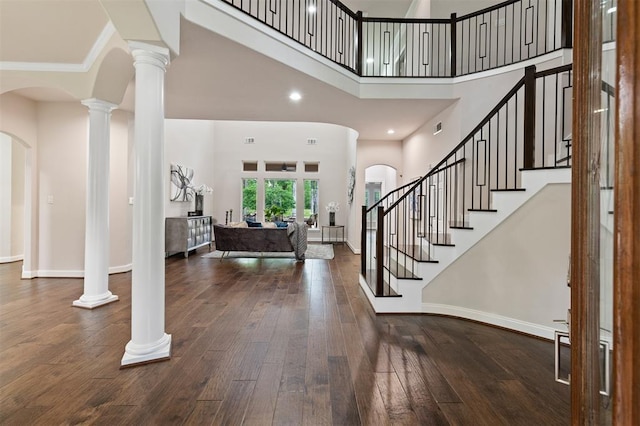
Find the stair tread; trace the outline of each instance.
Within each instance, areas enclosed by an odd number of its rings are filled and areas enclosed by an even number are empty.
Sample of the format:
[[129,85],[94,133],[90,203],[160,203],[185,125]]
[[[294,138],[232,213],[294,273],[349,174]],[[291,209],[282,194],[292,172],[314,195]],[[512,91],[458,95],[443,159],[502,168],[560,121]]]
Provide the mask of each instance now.
[[452,229],[464,229],[473,230],[474,228],[470,226],[471,225],[467,222],[461,221],[450,221],[449,224],[449,228]]
[[473,212],[497,212],[497,210],[495,209],[468,209],[468,211]]
[[431,233],[424,236],[424,238],[432,244],[435,245],[453,245],[451,241],[451,234],[447,233]]
[[420,262],[438,263],[438,260],[433,259],[428,253],[424,251],[424,247],[419,245],[399,245],[393,247],[399,251],[417,261]]
[[511,189],[491,189],[491,192],[517,192],[526,191],[526,189],[524,188],[513,188]]
[[422,280],[422,278],[416,275],[408,270],[397,262],[395,261],[390,261],[388,266],[385,266],[385,269],[388,269],[391,274],[398,278],[403,279]]
[[550,170],[559,169],[557,170],[564,169],[571,169],[571,166],[545,166],[543,167],[525,168],[525,167],[518,169],[521,171],[527,171],[546,170]]

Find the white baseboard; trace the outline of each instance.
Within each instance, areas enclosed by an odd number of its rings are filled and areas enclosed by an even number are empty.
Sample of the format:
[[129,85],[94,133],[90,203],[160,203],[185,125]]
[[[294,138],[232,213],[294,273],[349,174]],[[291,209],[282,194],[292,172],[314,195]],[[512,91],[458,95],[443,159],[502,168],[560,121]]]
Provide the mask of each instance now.
[[3,257],[0,257],[0,263],[10,263],[18,261],[22,261],[24,259],[24,255],[22,254],[19,255]]
[[354,254],[359,255],[361,254],[361,250],[360,247],[357,248],[352,245],[350,241],[346,241],[346,243],[347,245]]
[[422,303],[423,313],[427,313],[444,315],[463,318],[481,322],[505,328],[527,334],[550,340],[554,339],[556,329],[551,327],[524,321],[495,314],[456,306],[430,303]]
[[84,278],[84,270],[36,270],[33,278],[37,277],[48,278]]
[[[30,279],[38,277],[47,278],[84,278],[84,270],[39,270],[35,271],[22,271],[22,279]],[[109,268],[109,274],[115,274],[120,273],[127,272],[132,270],[132,264],[127,264],[125,265],[114,266]]]
[[128,272],[132,270],[132,263],[124,265],[109,267],[109,274],[114,274]]

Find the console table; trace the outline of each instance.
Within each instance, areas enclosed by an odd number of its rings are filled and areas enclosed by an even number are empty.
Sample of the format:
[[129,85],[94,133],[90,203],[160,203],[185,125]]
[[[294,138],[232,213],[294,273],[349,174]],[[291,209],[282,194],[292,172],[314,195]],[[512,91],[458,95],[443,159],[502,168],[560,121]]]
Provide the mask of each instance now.
[[208,245],[210,251],[212,240],[212,216],[194,216],[192,217],[169,217],[165,219],[165,254],[168,255],[178,252],[183,252],[186,259],[190,251],[203,246]]
[[[321,231],[321,240],[322,244],[343,243],[345,242],[344,235],[344,225],[323,225]],[[325,229],[327,229],[327,239],[325,242]],[[333,232],[333,237],[331,236]]]

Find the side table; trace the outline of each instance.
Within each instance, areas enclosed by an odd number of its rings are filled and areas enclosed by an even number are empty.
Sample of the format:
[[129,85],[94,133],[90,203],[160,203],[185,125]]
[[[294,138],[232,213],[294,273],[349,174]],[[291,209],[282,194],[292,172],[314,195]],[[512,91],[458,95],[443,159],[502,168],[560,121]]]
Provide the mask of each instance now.
[[[321,230],[321,234],[322,244],[345,243],[344,232],[344,225],[323,225]],[[325,241],[325,229],[327,229],[327,238]]]

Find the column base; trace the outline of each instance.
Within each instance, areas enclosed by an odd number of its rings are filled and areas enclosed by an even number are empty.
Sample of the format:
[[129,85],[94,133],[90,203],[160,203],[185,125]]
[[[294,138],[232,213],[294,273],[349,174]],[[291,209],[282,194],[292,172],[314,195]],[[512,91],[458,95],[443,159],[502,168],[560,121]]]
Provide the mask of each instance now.
[[131,341],[126,345],[124,354],[121,360],[121,369],[150,363],[154,362],[158,362],[170,359],[171,355],[171,348],[172,336],[165,333],[163,337],[155,344],[142,347],[136,345]]
[[109,292],[108,296],[103,298],[92,300],[94,299],[87,298],[86,299],[84,295],[80,297],[80,299],[73,301],[72,306],[87,309],[93,309],[97,307],[111,303],[119,300],[118,296],[114,295]]

